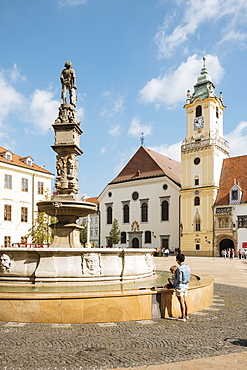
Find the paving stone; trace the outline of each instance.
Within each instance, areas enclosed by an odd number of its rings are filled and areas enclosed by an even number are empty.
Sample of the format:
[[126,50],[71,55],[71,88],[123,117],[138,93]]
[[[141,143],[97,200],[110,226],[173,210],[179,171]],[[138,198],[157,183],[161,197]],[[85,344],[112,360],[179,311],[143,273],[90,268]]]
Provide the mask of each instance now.
[[176,320],[156,319],[143,321],[95,324],[70,324],[65,326],[50,324],[29,323],[22,325],[11,325],[5,322],[0,322],[0,369],[11,370],[96,370],[139,367],[145,369],[152,365],[171,364],[181,361],[186,361],[223,355],[246,352],[247,346],[246,331],[247,333],[246,312],[247,289],[238,287],[219,284],[215,284],[215,291],[219,299],[223,299],[224,305],[210,310],[206,310],[190,315],[190,319],[184,323]]

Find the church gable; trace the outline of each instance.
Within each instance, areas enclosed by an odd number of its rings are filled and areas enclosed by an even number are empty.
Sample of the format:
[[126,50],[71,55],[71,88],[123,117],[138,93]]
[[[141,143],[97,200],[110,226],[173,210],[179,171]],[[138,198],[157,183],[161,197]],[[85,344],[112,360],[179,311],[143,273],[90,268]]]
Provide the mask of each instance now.
[[115,183],[119,182],[137,180],[143,178],[163,176],[167,176],[179,185],[180,185],[181,173],[181,164],[176,161],[166,157],[149,149],[145,148],[141,146],[138,150],[118,175],[111,183]]

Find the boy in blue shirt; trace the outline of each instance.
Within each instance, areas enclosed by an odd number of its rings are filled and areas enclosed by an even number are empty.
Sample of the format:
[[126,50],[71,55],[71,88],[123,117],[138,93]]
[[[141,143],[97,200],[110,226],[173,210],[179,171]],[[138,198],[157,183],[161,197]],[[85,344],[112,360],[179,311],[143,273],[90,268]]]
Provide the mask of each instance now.
[[187,299],[188,289],[188,284],[190,280],[190,270],[189,266],[184,263],[185,258],[184,254],[178,254],[176,257],[176,261],[179,265],[175,272],[174,277],[174,286],[177,298],[178,298],[180,305],[181,313],[182,317],[177,320],[185,322],[189,317],[188,316],[188,303]]

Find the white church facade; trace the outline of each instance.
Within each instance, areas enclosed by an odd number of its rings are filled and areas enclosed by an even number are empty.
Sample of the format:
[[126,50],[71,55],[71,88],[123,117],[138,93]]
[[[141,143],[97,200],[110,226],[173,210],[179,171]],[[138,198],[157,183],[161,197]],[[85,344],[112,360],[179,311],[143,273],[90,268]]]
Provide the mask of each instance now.
[[109,246],[108,237],[114,219],[118,220],[121,236],[120,246],[124,248],[164,248],[168,247],[170,250],[179,248],[179,199],[181,172],[180,163],[164,156],[151,150],[141,146],[116,178],[109,183],[98,198],[100,206],[100,233],[102,246]]

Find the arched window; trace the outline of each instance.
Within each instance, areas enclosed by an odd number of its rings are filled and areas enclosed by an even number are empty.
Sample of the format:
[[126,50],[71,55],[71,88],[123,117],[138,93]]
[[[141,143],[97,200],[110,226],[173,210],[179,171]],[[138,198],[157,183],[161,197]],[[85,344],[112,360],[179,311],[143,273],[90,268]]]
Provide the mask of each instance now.
[[126,243],[126,232],[121,232],[121,243],[124,244]]
[[195,185],[199,185],[199,178],[197,176],[195,179]]
[[151,243],[151,231],[145,231],[145,243]]
[[200,205],[200,197],[198,196],[197,195],[194,199],[194,205],[196,206]]
[[219,110],[217,106],[216,109],[216,118],[219,118]]
[[198,232],[201,231],[201,220],[200,216],[198,212],[197,211],[194,219],[194,231]]
[[107,208],[107,224],[112,224],[112,208],[113,207],[109,206]]
[[161,204],[161,221],[165,221],[169,220],[169,205],[168,201],[164,200]]
[[202,106],[200,105],[199,104],[196,108],[196,117],[198,117],[202,116]]
[[142,202],[141,209],[141,222],[148,222],[148,206],[146,202],[144,202],[143,204]]
[[129,223],[129,205],[125,204],[123,208],[123,223]]
[[196,231],[201,231],[201,223],[200,219],[196,219]]

